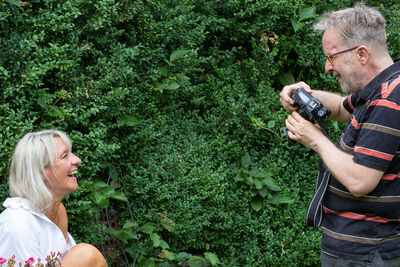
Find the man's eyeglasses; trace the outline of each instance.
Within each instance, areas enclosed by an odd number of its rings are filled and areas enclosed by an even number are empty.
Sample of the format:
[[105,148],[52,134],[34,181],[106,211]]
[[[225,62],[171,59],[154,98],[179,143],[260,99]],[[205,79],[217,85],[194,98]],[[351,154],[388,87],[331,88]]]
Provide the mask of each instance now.
[[355,47],[341,51],[337,52],[331,55],[327,54],[326,55],[327,59],[328,59],[332,66],[333,67],[334,67],[333,58],[338,55],[342,53],[348,52],[354,50],[358,48],[360,46],[357,46]]

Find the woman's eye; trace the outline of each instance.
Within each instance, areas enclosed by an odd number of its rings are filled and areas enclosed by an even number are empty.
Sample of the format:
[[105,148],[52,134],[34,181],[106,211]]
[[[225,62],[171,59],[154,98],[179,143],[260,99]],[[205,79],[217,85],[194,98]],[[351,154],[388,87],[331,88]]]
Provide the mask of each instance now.
[[61,154],[63,155],[60,157],[62,159],[67,157],[67,156],[66,152],[65,154]]

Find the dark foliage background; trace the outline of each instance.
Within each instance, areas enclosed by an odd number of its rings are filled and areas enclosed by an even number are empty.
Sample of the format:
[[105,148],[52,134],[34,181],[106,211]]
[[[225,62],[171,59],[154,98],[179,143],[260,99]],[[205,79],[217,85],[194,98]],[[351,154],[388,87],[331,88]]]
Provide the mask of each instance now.
[[[313,23],[326,11],[352,6],[356,1],[344,0],[229,0],[200,1],[196,0],[97,0],[45,0],[19,1],[0,1],[0,126],[0,200],[5,199],[8,193],[7,182],[9,160],[17,141],[27,132],[45,128],[57,128],[68,133],[74,143],[74,150],[83,162],[79,169],[80,189],[65,200],[70,220],[70,231],[78,242],[93,243],[106,254],[109,265],[166,266],[200,266],[205,262],[209,265],[234,266],[319,266],[320,232],[304,225],[305,213],[313,193],[318,156],[306,148],[279,138],[287,113],[279,104],[279,93],[284,84],[302,80],[314,87],[340,92],[336,80],[323,73],[325,59],[320,42],[320,35],[312,30]],[[393,57],[399,56],[400,5],[396,0],[371,0],[364,3],[378,8],[387,19],[389,48]],[[331,140],[337,140],[342,125],[330,124]]]

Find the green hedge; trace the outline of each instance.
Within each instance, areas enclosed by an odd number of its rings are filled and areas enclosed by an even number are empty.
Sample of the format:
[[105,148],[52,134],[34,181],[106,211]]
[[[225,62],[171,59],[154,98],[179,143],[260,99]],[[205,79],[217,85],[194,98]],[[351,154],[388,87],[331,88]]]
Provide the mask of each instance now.
[[[279,104],[279,92],[284,84],[302,80],[317,88],[340,91],[335,79],[323,73],[325,59],[318,34],[312,31],[313,22],[326,11],[351,6],[356,1],[246,0],[181,1],[47,0],[17,1],[0,1],[0,91],[0,118],[2,129],[0,133],[0,197],[2,201],[7,195],[8,163],[16,142],[28,131],[53,127],[68,132],[74,143],[74,151],[83,160],[79,174],[80,189],[66,198],[70,221],[70,231],[78,241],[90,242],[106,252],[109,263],[169,266],[182,265],[186,260],[190,266],[200,266],[204,260],[210,265],[233,266],[319,266],[320,232],[304,225],[305,213],[313,192],[318,156],[302,146],[279,138],[287,113]],[[400,40],[398,36],[400,6],[397,1],[365,1],[370,5],[379,7],[387,19],[389,47],[393,57],[399,56]],[[330,124],[332,140],[336,140],[343,125]]]

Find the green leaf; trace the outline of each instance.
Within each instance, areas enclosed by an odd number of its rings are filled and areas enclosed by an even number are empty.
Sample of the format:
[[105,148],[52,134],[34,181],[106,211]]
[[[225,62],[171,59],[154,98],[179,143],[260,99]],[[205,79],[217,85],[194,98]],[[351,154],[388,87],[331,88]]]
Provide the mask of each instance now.
[[247,168],[249,167],[251,163],[251,159],[249,154],[247,152],[242,158],[242,166],[243,168]]
[[175,256],[175,260],[182,261],[187,260],[191,258],[192,258],[192,254],[186,253],[187,252],[182,252],[180,253]]
[[21,1],[17,0],[4,0],[8,3],[16,6],[21,6]]
[[136,242],[132,242],[131,246],[130,246],[126,248],[125,248],[124,252],[126,252],[133,258],[135,258],[136,254],[137,256],[138,250],[137,244]]
[[236,182],[240,182],[245,181],[245,180],[247,176],[248,175],[246,175],[242,172],[241,171],[235,176],[234,181]]
[[274,204],[291,204],[295,201],[294,200],[292,197],[276,195],[272,197],[269,201],[269,203]]
[[262,186],[264,185],[263,182],[257,179],[254,180],[255,188],[259,190],[264,187]]
[[156,228],[156,226],[152,223],[146,223],[146,224],[140,227],[139,226],[139,231],[149,234],[153,233]]
[[258,211],[262,209],[263,205],[262,201],[258,199],[255,199],[251,201],[251,207],[256,211]]
[[250,189],[249,191],[248,189],[248,195],[249,193],[251,197],[254,197],[258,195],[258,190],[254,189]]
[[262,180],[262,182],[270,189],[274,191],[277,191],[281,190],[281,189],[274,179],[269,177]]
[[165,249],[163,249],[162,252],[162,258],[165,258],[169,260],[174,260],[174,253],[171,252]]
[[272,128],[275,127],[275,121],[269,121],[267,125],[268,125],[268,128]]
[[164,215],[162,215],[161,221],[161,225],[167,230],[170,232],[174,232],[176,228],[176,226],[175,222],[170,219]]
[[64,117],[65,113],[64,112],[60,107],[52,105],[48,105],[49,110],[50,114],[56,117]]
[[252,126],[257,127],[255,128],[260,128],[265,127],[265,123],[263,122],[261,118],[250,117],[251,123],[252,121]]
[[204,259],[197,256],[193,256],[188,262],[189,267],[202,267],[204,262]]
[[38,98],[37,102],[41,107],[46,108],[48,106],[47,101],[48,97],[46,95],[42,95]]
[[118,200],[125,202],[127,202],[127,199],[123,192],[118,191],[114,191],[110,196],[110,198]]
[[136,222],[129,220],[123,225],[123,229],[132,228],[137,228],[138,226]]
[[303,21],[305,20],[314,18],[316,15],[316,11],[315,7],[309,6],[303,7],[305,8],[300,9],[299,13],[300,19],[299,21]]
[[214,266],[220,263],[220,262],[217,255],[215,253],[205,252],[204,255],[206,259],[210,262],[212,266]]
[[116,180],[119,178],[119,174],[118,171],[114,170],[116,169],[111,169],[111,171],[109,173],[110,179],[115,181]]
[[122,242],[127,243],[130,241],[128,240],[136,239],[138,239],[137,238],[134,232],[130,230],[126,229],[120,230],[116,230],[112,228],[108,228],[107,230],[108,232],[116,237],[122,241]]
[[159,67],[158,70],[159,73],[166,76],[167,75],[169,74],[168,68],[164,67]]
[[269,178],[271,176],[270,172],[263,169],[254,169],[252,170],[251,170],[250,174],[252,177],[259,178]]
[[254,181],[252,177],[248,176],[250,177],[246,177],[246,183],[249,185],[253,185]]
[[110,186],[106,184],[104,184],[106,185],[102,187],[98,186],[100,187],[95,187],[96,193],[101,194],[104,198],[108,198],[113,194],[115,193],[115,189]]
[[160,247],[164,249],[168,249],[169,247],[169,246],[165,241],[161,239],[160,242]]
[[173,52],[170,56],[170,62],[173,62],[183,58],[184,57],[188,55],[191,51],[192,50],[177,50]]
[[175,90],[179,88],[180,86],[179,84],[174,81],[173,81],[166,79],[168,80],[164,80],[162,84],[158,87],[160,91],[167,90]]
[[108,189],[112,189],[113,191],[113,188],[103,181],[99,180],[96,180],[94,183],[94,189],[97,190],[102,190],[106,188]]
[[155,247],[159,247],[160,245],[161,238],[160,237],[157,233],[152,233],[154,232],[150,233],[150,238],[153,242],[153,246]]
[[95,192],[94,195],[94,203],[101,208],[105,208],[109,204],[108,197],[102,194],[103,193]]
[[285,72],[279,76],[279,79],[282,85],[284,86],[288,85],[293,84],[295,83],[295,79],[292,73],[290,72]]
[[262,198],[265,198],[270,192],[266,187],[262,187],[264,188],[261,188],[258,192]]
[[0,66],[0,74],[5,75],[3,76],[8,76],[8,72],[4,67]]
[[120,126],[134,126],[138,124],[139,124],[139,122],[135,117],[127,115],[128,116],[124,116],[117,119],[117,121]]

